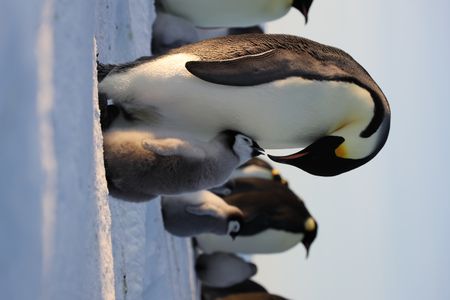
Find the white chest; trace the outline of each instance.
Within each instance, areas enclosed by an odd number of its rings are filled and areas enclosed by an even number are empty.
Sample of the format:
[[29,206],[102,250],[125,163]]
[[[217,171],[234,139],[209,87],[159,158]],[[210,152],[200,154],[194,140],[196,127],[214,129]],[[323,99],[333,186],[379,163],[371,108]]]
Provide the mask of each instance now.
[[255,25],[278,18],[287,13],[292,4],[292,0],[188,0],[163,0],[162,3],[166,11],[170,13],[184,18],[192,22],[194,25],[202,27],[229,27],[250,26]]
[[238,236],[234,241],[228,236],[222,236],[210,234],[203,234],[196,237],[199,247],[204,251],[208,253],[217,252],[215,251],[249,254],[253,254],[276,253],[285,251],[291,248],[300,242],[303,238],[303,234],[297,234],[284,231],[269,229],[252,236]]

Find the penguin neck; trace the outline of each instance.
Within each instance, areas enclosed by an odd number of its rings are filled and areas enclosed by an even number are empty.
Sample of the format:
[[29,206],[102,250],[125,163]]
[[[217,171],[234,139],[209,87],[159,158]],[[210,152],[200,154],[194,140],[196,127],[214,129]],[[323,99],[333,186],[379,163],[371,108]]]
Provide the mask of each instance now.
[[362,137],[361,133],[364,129],[370,120],[371,119],[367,120],[354,122],[331,133],[332,136],[342,136],[345,140],[335,151],[338,156],[343,158],[354,159],[361,159],[366,158],[372,155],[377,149],[379,143],[381,131],[380,129],[375,132],[369,137]]
[[[204,166],[208,168],[205,173],[206,174],[210,173],[215,174],[214,177],[223,177],[218,180],[226,181],[233,170],[239,166],[239,159],[233,151],[229,146],[227,142],[220,138],[215,138],[202,146],[205,152],[205,162]],[[218,174],[224,174],[222,176]]]

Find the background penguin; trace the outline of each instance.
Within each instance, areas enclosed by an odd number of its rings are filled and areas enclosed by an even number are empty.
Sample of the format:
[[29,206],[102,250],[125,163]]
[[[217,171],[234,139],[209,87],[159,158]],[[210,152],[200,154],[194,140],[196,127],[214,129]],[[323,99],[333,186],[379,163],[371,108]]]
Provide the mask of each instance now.
[[307,146],[301,151],[292,155],[278,157],[270,156],[275,161],[294,165],[312,174],[324,176],[337,175],[363,165],[374,157],[384,145],[388,135],[390,123],[390,110],[385,96],[367,72],[350,56],[341,50],[298,37],[285,35],[244,34],[207,40],[172,50],[165,55],[139,59],[131,63],[116,66],[99,64],[99,92],[104,94],[129,115],[133,117],[134,123],[192,133],[199,139],[208,140],[224,129],[231,129],[246,133],[267,149],[300,148]]
[[275,181],[287,186],[288,182],[281,176],[279,171],[271,166],[269,163],[264,160],[255,157],[251,159],[239,167],[231,174],[230,178],[224,185],[216,187],[209,190],[222,197],[225,196],[230,195],[235,188],[235,184],[234,179],[237,178],[249,177],[252,178],[260,178]]
[[242,134],[231,131],[225,131],[219,134],[213,139],[206,143],[190,138],[189,139],[164,135],[163,136],[143,130],[139,130],[109,130],[104,133],[104,155],[106,176],[110,193],[115,196],[129,201],[143,201],[148,200],[158,195],[171,195],[197,191],[223,184],[229,177],[234,169],[254,156],[259,155],[262,150],[254,141]]
[[222,300],[288,300],[285,298],[280,296],[262,292],[258,292],[256,293],[251,293],[233,294],[219,299]]
[[305,246],[308,255],[310,247],[317,235],[318,227],[317,223],[307,210],[304,203],[285,185],[274,181],[258,178],[237,178],[231,195],[222,197],[227,203],[240,209],[245,216],[238,236],[233,240],[225,237],[203,234],[196,236],[197,246],[207,253],[218,251],[250,254],[263,253],[274,253],[286,251],[300,242]]
[[257,283],[249,279],[232,286],[224,288],[218,288],[210,287],[203,285],[201,287],[201,300],[214,300],[222,298],[233,294],[252,293],[260,292],[267,293],[267,291],[264,287]]
[[163,54],[174,48],[206,39],[216,37],[248,33],[263,33],[263,29],[259,26],[232,28],[210,28],[206,29],[197,27],[185,19],[159,11],[152,27],[152,39],[151,48],[153,55],[158,55]]
[[237,208],[228,204],[219,197],[208,191],[198,191],[200,192],[190,193],[172,196],[162,196],[161,205],[164,226],[167,231],[176,236],[192,236],[202,233],[212,233],[222,235],[229,234],[233,239],[239,232],[243,217],[243,213]]
[[195,266],[197,276],[203,285],[209,287],[222,288],[229,287],[242,282],[255,275],[257,271],[257,267],[252,263],[247,262],[236,255],[229,253],[216,252],[212,254],[202,254],[197,258]]
[[280,18],[288,12],[291,7],[296,7],[304,16],[307,23],[308,17],[308,12],[313,0],[159,0],[156,5],[166,12],[186,19],[193,23],[195,26],[204,27],[245,27],[254,25]]
[[282,177],[281,177],[280,173],[277,169],[273,168],[271,164],[262,159],[258,158],[252,158],[237,169],[233,172],[231,178],[253,177],[271,180],[272,180],[288,185],[287,181]]

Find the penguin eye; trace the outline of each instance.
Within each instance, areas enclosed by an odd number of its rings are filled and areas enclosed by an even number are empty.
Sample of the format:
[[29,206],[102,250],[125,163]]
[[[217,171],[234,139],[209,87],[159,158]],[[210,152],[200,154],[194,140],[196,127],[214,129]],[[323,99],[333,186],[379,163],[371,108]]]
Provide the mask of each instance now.
[[245,142],[247,142],[250,146],[252,143],[250,138],[244,136],[243,138]]

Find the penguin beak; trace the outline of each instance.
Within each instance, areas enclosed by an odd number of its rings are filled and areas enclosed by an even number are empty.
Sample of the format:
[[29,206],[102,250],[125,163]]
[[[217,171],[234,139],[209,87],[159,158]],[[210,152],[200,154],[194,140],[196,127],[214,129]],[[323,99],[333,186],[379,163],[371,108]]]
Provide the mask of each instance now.
[[309,256],[310,248],[311,244],[305,243],[307,242],[302,242],[306,250],[306,258],[307,260]]
[[257,156],[261,155],[265,153],[265,150],[255,142],[253,141],[252,147],[253,149],[253,156]]
[[292,6],[299,10],[304,16],[305,18],[305,25],[308,21],[308,13],[313,0],[294,0]]
[[294,162],[299,159],[309,154],[309,152],[304,149],[294,154],[283,156],[274,156],[269,154],[268,157],[272,160],[279,163],[295,165]]

